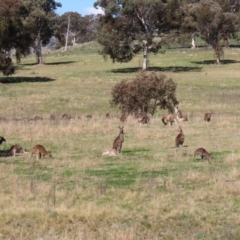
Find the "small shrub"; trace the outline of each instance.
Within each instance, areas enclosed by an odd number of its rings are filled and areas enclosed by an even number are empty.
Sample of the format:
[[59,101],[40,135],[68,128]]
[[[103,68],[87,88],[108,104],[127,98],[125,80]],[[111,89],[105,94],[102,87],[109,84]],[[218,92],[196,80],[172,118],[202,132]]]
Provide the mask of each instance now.
[[4,54],[0,54],[0,72],[1,72],[5,75],[7,76],[14,73],[14,68],[11,58],[8,57]]
[[112,94],[112,98],[110,102],[111,106],[115,106],[119,105],[120,110],[124,113],[132,113],[140,109],[145,113],[150,112],[153,116],[157,109],[157,108],[164,109],[168,109],[171,113],[174,107],[178,102],[176,98],[176,92],[177,84],[173,82],[172,78],[167,78],[164,74],[156,72],[147,72],[143,71],[138,74],[130,83],[124,80],[119,83],[113,87],[111,94]]

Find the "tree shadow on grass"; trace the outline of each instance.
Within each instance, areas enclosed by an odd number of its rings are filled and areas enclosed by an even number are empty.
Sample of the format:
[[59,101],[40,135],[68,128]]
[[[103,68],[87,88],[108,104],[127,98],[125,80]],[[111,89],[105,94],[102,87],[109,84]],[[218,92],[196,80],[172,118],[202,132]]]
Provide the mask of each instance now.
[[[192,63],[197,64],[205,65],[209,65],[216,64],[216,60],[206,60],[202,61],[192,61]],[[227,59],[225,60],[221,60],[220,62],[222,63],[219,65],[224,64],[231,64],[240,63],[240,61],[233,60]]]
[[8,150],[0,150],[0,158],[6,158],[7,156],[7,154]]
[[0,83],[7,84],[17,83],[26,82],[48,82],[53,81],[55,80],[50,78],[44,77],[3,77],[1,78],[0,79]]
[[41,64],[31,63],[21,63],[21,65],[30,66],[35,66],[33,65],[37,66],[52,65],[62,65],[74,63],[76,61],[65,61],[61,62],[53,62]]
[[[202,69],[202,67],[190,67],[174,66],[171,66],[167,67],[148,67],[147,71],[152,71],[169,72],[200,72]],[[111,72],[116,73],[132,73],[141,71],[141,68],[140,68],[134,67],[136,68],[123,68],[115,69],[111,70]]]
[[45,65],[62,65],[74,63],[76,61],[65,61],[63,62],[57,62],[45,63]]

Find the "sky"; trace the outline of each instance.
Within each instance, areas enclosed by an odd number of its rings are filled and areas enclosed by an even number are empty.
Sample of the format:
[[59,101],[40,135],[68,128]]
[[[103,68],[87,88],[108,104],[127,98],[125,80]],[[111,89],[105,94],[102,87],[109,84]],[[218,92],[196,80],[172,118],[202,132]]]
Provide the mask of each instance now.
[[83,16],[91,14],[103,13],[102,12],[99,8],[98,10],[94,8],[94,2],[97,0],[56,0],[56,2],[60,2],[62,5],[62,7],[57,9],[56,12],[57,14],[61,15],[65,13],[70,11],[73,12],[77,12],[81,14]]

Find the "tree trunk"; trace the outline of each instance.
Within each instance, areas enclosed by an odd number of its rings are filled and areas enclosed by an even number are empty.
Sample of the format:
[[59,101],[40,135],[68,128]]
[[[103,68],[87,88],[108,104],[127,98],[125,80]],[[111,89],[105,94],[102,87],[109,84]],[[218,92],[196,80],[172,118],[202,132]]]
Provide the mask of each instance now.
[[143,51],[144,49],[143,62],[142,71],[146,71],[147,70],[148,56],[148,45],[146,40],[144,40],[143,43]]
[[65,45],[64,52],[67,51],[68,41],[69,34],[70,22],[70,15],[68,15],[68,21],[67,32],[65,38]]
[[215,51],[216,59],[216,63],[219,64],[221,63],[221,54],[222,50],[221,46],[216,46]]
[[37,43],[36,56],[37,60],[37,64],[43,64],[42,51],[42,42],[40,38],[38,38]]
[[195,41],[194,37],[192,37],[192,43],[191,41],[192,47],[190,48],[195,49],[196,48]]
[[228,36],[225,36],[224,39],[225,48],[229,48],[229,43]]

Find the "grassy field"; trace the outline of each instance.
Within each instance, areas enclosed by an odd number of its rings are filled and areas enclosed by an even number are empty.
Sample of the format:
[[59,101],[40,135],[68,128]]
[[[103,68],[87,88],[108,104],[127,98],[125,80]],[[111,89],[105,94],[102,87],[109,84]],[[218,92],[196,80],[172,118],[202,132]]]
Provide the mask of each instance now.
[[[99,55],[95,43],[72,49],[65,53],[57,52],[44,55],[45,65],[36,67],[34,56],[23,59],[14,76],[0,77],[0,117],[5,117],[8,121],[1,121],[1,135],[7,139],[0,147],[0,239],[8,240],[56,240],[81,239],[86,240],[101,239],[128,240],[185,239],[240,239],[240,109],[239,105],[240,95],[240,49],[234,48],[226,49],[221,66],[213,63],[214,54],[211,50],[170,49],[163,54],[149,55],[150,63],[149,70],[161,71],[177,83],[177,96],[180,108],[184,114],[188,114],[189,121],[181,123],[185,136],[184,147],[175,148],[174,140],[177,134],[177,125],[164,126],[161,119],[167,112],[161,109],[151,119],[149,124],[144,125],[140,124],[130,116],[124,125],[125,137],[121,156],[113,157],[102,157],[102,152],[106,149],[111,149],[113,141],[119,133],[120,115],[118,109],[110,107],[111,89],[115,84],[124,79],[131,80],[139,71],[142,55],[138,56],[129,63],[112,63],[110,59],[106,61]],[[47,158],[37,161],[28,152],[21,156],[11,157],[4,157],[5,151],[17,143],[29,150],[36,144],[41,144],[52,151],[53,158]],[[193,151],[202,146],[214,155],[211,165],[205,159],[193,158]],[[82,119],[73,119],[68,122],[60,121],[49,121],[50,114],[55,114],[59,119],[65,112]],[[203,121],[203,115],[210,110],[214,111],[212,119],[209,123]],[[44,121],[28,121],[36,115],[43,115]],[[109,110],[111,118],[105,120],[105,115]],[[92,120],[85,117],[89,114],[93,115]]]

